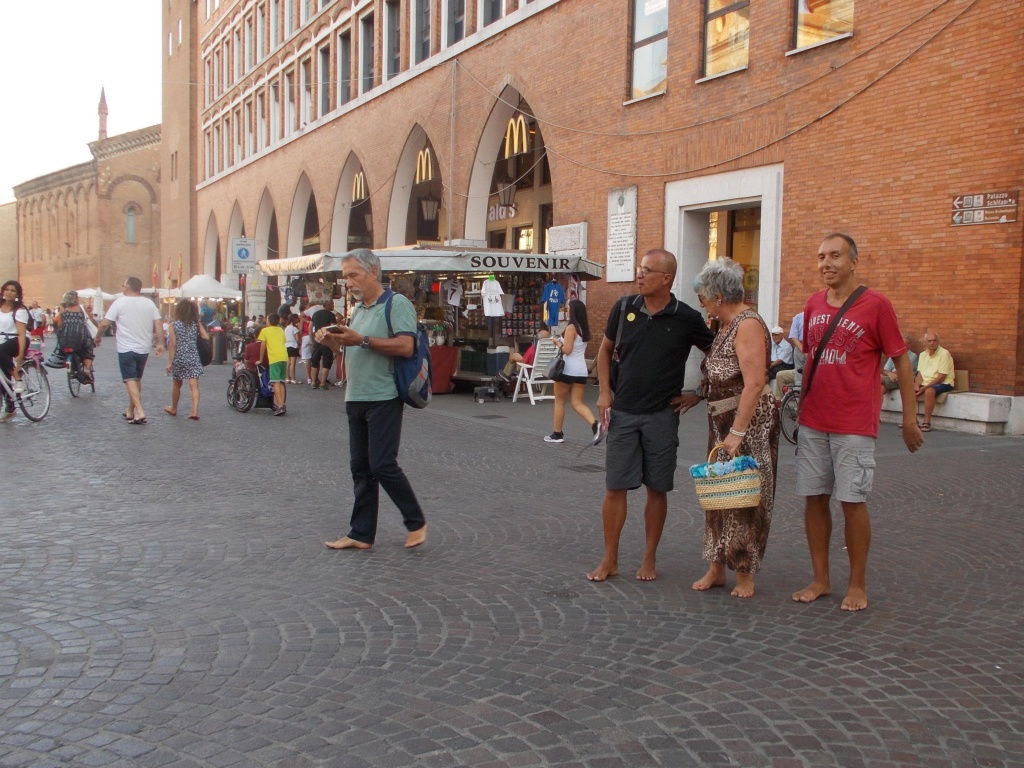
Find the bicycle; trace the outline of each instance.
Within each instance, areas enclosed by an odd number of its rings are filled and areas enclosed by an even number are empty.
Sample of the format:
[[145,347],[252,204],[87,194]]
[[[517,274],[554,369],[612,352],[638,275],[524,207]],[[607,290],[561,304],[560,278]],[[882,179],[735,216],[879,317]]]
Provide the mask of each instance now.
[[16,403],[29,421],[38,422],[45,418],[50,408],[51,392],[47,375],[42,363],[42,353],[30,349],[20,369],[23,391],[19,393],[15,392],[15,381],[0,371],[0,387],[6,396],[6,401]]
[[69,389],[73,398],[79,397],[82,384],[86,384],[91,387],[92,392],[95,393],[95,379],[94,372],[90,369],[86,369],[81,355],[68,347],[61,350],[66,356],[66,370]]
[[800,399],[800,386],[793,386],[788,388],[779,405],[781,426],[782,432],[787,441],[793,444],[797,444],[797,430]]

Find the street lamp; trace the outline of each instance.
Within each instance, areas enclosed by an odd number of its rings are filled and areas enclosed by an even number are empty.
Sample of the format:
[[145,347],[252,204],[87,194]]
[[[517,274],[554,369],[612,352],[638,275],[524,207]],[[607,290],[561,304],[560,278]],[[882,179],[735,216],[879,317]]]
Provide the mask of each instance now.
[[431,222],[437,221],[440,204],[440,200],[432,196],[428,196],[420,199],[420,203],[424,221]]
[[506,177],[499,187],[497,193],[499,205],[508,208],[514,208],[515,197],[516,193],[516,181],[510,177]]

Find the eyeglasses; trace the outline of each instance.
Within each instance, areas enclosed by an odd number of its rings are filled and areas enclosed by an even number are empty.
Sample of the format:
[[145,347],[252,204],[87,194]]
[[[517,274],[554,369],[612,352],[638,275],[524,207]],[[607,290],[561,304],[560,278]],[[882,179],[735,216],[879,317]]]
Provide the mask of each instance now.
[[652,269],[646,266],[641,266],[636,269],[636,274],[638,278],[642,278],[646,276],[651,273],[670,274],[666,271]]

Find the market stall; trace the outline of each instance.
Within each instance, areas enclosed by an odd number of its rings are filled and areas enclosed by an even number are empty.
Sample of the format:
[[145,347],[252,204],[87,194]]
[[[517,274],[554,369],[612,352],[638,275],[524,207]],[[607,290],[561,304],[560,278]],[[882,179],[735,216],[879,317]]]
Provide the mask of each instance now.
[[[410,247],[373,250],[382,264],[382,280],[414,302],[418,316],[432,332],[432,360],[435,370],[434,392],[450,391],[451,381],[444,381],[447,371],[452,370],[451,379],[480,380],[491,379],[507,357],[508,350],[531,343],[541,325],[541,294],[547,275],[556,275],[576,286],[578,280],[601,279],[603,266],[581,257],[474,249]],[[327,282],[340,283],[341,264],[346,253],[324,253],[283,259],[261,261],[257,263],[264,275],[281,277],[303,275],[319,276]]]

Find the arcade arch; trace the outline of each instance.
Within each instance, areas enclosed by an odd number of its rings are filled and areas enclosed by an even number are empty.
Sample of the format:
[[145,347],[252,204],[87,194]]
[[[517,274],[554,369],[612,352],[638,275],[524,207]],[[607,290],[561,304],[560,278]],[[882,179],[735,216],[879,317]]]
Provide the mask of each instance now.
[[391,247],[413,244],[419,240],[438,240],[446,229],[446,217],[448,212],[441,208],[443,187],[441,174],[437,156],[425,131],[417,124],[413,128],[403,150],[396,170],[389,210],[386,246]]
[[373,247],[373,224],[371,192],[364,170],[356,154],[352,151],[344,164],[335,197],[335,204],[332,218],[330,242],[331,250],[337,252],[352,250],[359,247]]
[[303,172],[300,176],[294,195],[288,227],[286,256],[291,257],[320,252],[320,224],[315,195],[307,175]]

